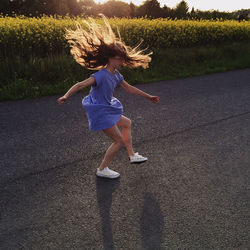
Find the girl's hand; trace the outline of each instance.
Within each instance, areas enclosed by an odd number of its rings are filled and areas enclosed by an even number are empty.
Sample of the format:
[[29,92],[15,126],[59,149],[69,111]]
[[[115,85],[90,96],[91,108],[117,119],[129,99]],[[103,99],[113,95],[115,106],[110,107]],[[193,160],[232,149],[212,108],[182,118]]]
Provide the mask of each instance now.
[[149,99],[154,103],[159,103],[159,97],[157,96],[150,96]]
[[63,96],[58,99],[58,104],[61,105],[65,103],[67,99],[65,96]]

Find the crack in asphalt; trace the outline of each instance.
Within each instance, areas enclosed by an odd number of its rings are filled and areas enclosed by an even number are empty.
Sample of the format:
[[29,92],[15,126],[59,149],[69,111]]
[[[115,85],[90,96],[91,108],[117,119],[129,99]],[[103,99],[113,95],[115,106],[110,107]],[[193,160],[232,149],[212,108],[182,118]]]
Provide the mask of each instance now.
[[[163,135],[148,139],[142,140],[140,140],[140,144],[142,142],[146,142],[165,138],[179,134],[181,134],[197,129],[202,128],[220,123],[224,121],[225,121],[240,117],[250,114],[250,110],[245,112],[233,115],[223,118],[213,121],[198,125],[181,129],[181,130],[176,131]],[[26,175],[13,179],[1,184],[0,185],[1,188],[6,189],[7,185],[18,181],[26,179],[32,176],[46,173],[55,169],[59,169],[64,167],[70,165],[86,160],[88,158],[80,158],[76,160],[75,161],[62,164],[54,167],[39,171],[30,173]],[[97,157],[101,155],[101,153],[96,153],[90,156],[91,157]],[[138,145],[135,141],[134,145]]]
[[[157,136],[154,140],[160,139],[168,137],[179,134],[182,134],[198,128],[203,128],[208,126],[217,124],[221,122],[229,120],[246,115],[250,114],[250,111],[246,111],[246,112],[230,116],[220,119],[213,121],[198,125],[190,127],[185,128],[178,131],[172,132],[161,136]],[[144,141],[144,142],[149,141],[153,140],[152,139],[148,140],[149,139],[145,140]]]

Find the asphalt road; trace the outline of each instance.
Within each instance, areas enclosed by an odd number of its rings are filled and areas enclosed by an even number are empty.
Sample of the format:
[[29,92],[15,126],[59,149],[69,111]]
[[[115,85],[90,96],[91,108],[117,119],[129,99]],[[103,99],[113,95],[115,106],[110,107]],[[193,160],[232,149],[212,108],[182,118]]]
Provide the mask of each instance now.
[[81,100],[87,93],[79,93],[71,97],[64,106],[57,106],[57,96],[26,100],[0,103],[0,149],[1,153],[0,170],[0,246],[0,250],[31,249],[37,250],[50,249],[133,249],[172,249],[250,249],[250,104],[250,69],[147,84],[136,85],[141,89],[155,95],[160,95],[160,102],[157,106],[142,98],[126,93],[121,89],[116,89],[115,96],[123,103],[125,115],[131,118],[133,123],[133,138],[135,150],[149,158],[148,162],[137,165],[130,165],[124,148],[119,151],[110,168],[120,172],[121,178],[114,180],[107,180],[96,177],[95,171],[111,141],[101,132],[90,132],[85,114],[81,106]]

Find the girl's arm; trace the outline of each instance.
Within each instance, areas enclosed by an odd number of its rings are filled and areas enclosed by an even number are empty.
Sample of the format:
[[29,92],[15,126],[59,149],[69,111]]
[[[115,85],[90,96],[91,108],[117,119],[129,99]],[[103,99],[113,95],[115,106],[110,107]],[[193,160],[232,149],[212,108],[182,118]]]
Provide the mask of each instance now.
[[95,78],[91,76],[87,79],[81,82],[79,82],[74,85],[69,89],[65,95],[58,99],[58,104],[60,105],[64,104],[64,103],[69,97],[77,92],[82,89],[89,86],[93,85],[95,82]]
[[124,80],[123,81],[120,85],[122,87],[127,91],[130,93],[140,96],[144,97],[150,100],[155,103],[158,103],[159,102],[159,98],[158,96],[154,96],[150,95],[143,91],[133,86],[132,86],[129,84]]

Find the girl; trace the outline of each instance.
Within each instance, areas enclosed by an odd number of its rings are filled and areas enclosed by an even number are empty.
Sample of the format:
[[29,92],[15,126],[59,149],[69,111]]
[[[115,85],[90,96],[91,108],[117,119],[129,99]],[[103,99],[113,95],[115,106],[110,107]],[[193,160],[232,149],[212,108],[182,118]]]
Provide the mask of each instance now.
[[[113,171],[108,168],[108,164],[110,163],[121,146],[125,144],[128,154],[131,163],[145,162],[147,158],[135,153],[132,146],[131,127],[131,120],[122,115],[123,108],[121,103],[113,95],[113,91],[118,85],[130,93],[144,97],[155,103],[159,103],[159,97],[150,95],[128,84],[118,70],[122,66],[126,66],[133,68],[141,66],[146,69],[151,60],[150,56],[152,53],[143,55],[141,50],[138,50],[138,46],[133,49],[123,43],[118,30],[118,39],[113,32],[106,18],[103,15],[104,25],[98,25],[91,18],[89,23],[85,21],[90,31],[84,30],[78,23],[76,31],[66,29],[66,38],[71,46],[71,53],[79,64],[89,69],[99,71],[93,74],[87,79],[72,86],[65,95],[57,100],[60,106],[72,95],[78,91],[86,87],[91,86],[91,90],[88,96],[83,99],[82,104],[87,114],[90,130],[96,131],[101,130],[114,141],[107,150],[103,160],[96,172],[97,176],[109,178],[116,178],[121,175],[117,172]],[[122,134],[118,127],[122,127]]]

